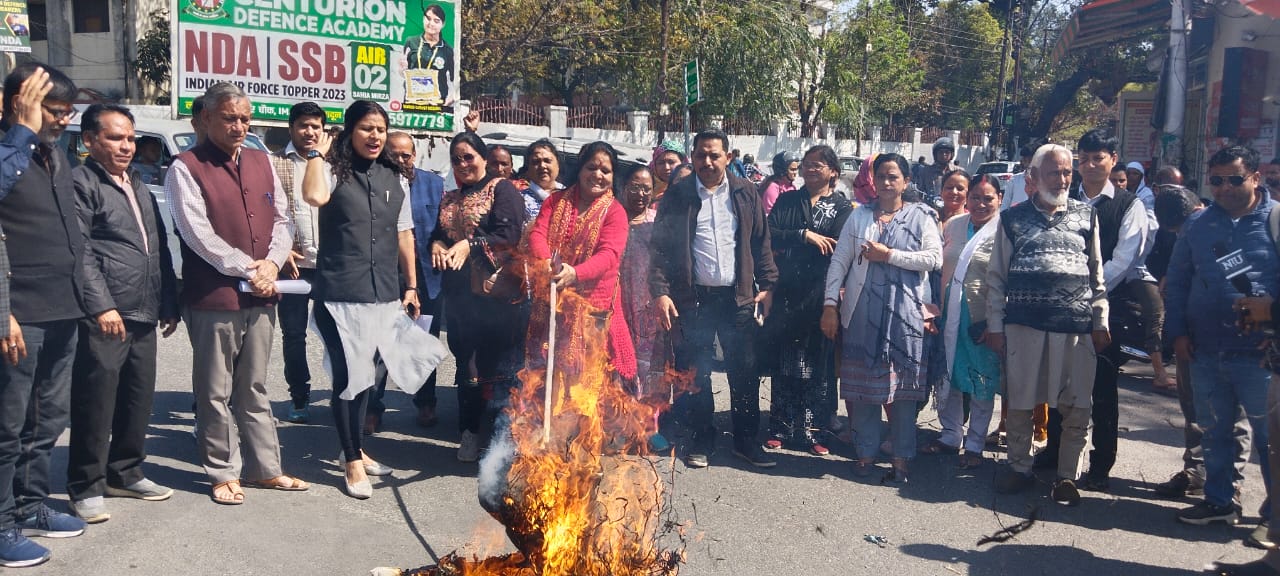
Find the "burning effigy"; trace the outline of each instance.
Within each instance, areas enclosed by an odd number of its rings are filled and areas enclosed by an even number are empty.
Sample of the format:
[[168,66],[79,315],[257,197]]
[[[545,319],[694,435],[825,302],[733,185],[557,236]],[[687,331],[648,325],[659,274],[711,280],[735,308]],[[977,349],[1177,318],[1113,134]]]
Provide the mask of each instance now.
[[[666,482],[658,468],[659,456],[650,454],[648,442],[666,398],[644,398],[618,380],[610,363],[606,346],[608,317],[570,289],[557,293],[546,277],[532,280],[534,307],[544,307],[544,315],[535,313],[525,368],[520,373],[521,386],[512,392],[494,439],[480,465],[479,493],[480,505],[502,524],[517,552],[485,558],[466,558],[454,552],[434,565],[414,569],[374,572],[404,576],[643,576],[676,575],[683,558],[683,550],[661,548],[662,535],[679,531],[683,527],[664,519]],[[536,336],[545,328],[545,339]]]

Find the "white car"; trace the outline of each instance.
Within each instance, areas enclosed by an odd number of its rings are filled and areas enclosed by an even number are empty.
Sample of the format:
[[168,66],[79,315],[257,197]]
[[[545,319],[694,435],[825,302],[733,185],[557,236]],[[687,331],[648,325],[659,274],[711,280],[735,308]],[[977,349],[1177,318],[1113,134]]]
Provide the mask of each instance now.
[[975,175],[991,174],[1003,182],[1008,182],[1017,174],[1023,171],[1019,162],[1001,161],[983,163],[979,166]]
[[[181,278],[181,260],[180,243],[173,225],[171,211],[167,205],[163,188],[164,174],[175,156],[195,145],[195,134],[188,120],[159,119],[140,116],[135,118],[135,135],[140,147],[147,139],[161,142],[160,156],[153,166],[142,166],[136,159],[139,153],[135,152],[134,166],[142,176],[147,189],[155,196],[160,208],[161,219],[168,234],[168,242],[176,274]],[[67,127],[59,143],[66,147],[68,158],[79,165],[89,154],[81,139],[80,115],[77,115]],[[245,146],[265,151],[269,151],[261,139],[254,132],[246,135]]]

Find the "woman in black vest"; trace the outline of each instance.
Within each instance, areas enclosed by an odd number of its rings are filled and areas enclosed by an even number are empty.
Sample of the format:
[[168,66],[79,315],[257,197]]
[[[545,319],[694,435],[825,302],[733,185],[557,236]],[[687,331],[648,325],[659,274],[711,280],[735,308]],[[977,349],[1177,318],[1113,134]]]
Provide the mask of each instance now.
[[[303,183],[304,200],[319,208],[319,246],[313,290],[314,320],[330,359],[333,393],[331,405],[345,464],[346,491],[350,496],[362,499],[372,496],[372,488],[367,475],[387,475],[391,470],[368,457],[361,449],[362,427],[374,370],[373,352],[380,351],[384,358],[394,351],[378,347],[368,335],[386,332],[387,325],[370,326],[385,321],[388,306],[404,306],[413,316],[418,306],[414,260],[413,226],[403,170],[386,153],[388,115],[376,102],[356,101],[345,111],[344,130],[326,156],[333,172],[326,175],[320,153],[310,154]],[[319,150],[329,149],[329,136],[324,135]],[[408,283],[402,293],[400,284],[401,272]]]

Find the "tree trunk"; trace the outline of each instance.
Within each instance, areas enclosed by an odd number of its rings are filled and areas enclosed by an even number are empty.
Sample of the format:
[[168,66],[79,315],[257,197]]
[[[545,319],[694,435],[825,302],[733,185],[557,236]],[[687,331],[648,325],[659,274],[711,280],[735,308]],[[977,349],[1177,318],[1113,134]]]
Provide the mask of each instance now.
[[1040,115],[1027,136],[1031,138],[1042,138],[1048,135],[1055,120],[1060,113],[1073,102],[1077,93],[1091,77],[1088,70],[1082,67],[1076,70],[1071,76],[1056,83],[1043,105]]

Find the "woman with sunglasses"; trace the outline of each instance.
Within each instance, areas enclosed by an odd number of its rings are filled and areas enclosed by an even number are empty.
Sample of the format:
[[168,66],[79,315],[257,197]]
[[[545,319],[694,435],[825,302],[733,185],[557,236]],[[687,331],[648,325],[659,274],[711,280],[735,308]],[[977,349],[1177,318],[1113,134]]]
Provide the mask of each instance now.
[[770,433],[764,448],[777,449],[789,444],[817,455],[826,455],[830,451],[813,435],[818,423],[825,425],[834,411],[835,353],[833,344],[824,338],[817,325],[823,311],[823,292],[826,274],[836,242],[853,206],[834,186],[840,175],[839,158],[830,146],[820,145],[808,149],[800,165],[804,183],[802,189],[781,193],[768,217],[772,245],[779,270],[779,281],[773,292],[773,312],[768,317],[765,328],[770,338],[768,349],[778,351],[778,361],[772,377]]
[[500,396],[515,384],[523,326],[511,319],[521,317],[519,304],[512,303],[511,295],[494,290],[496,280],[508,264],[521,236],[525,214],[525,206],[520,193],[508,180],[487,174],[484,141],[472,131],[456,134],[450,145],[450,159],[458,189],[446,192],[442,198],[439,221],[430,239],[432,266],[443,271],[442,285],[449,316],[449,348],[456,360],[455,383],[458,390],[460,445],[457,457],[462,462],[478,461],[481,442],[479,434],[486,410],[485,389]]
[[[362,429],[371,388],[375,379],[375,355],[380,354],[397,381],[424,381],[429,374],[406,374],[400,369],[427,347],[389,339],[396,333],[387,328],[395,323],[402,307],[415,317],[418,303],[412,214],[407,194],[406,171],[386,152],[388,114],[375,102],[364,100],[354,102],[345,112],[344,130],[330,147],[330,135],[323,133],[316,152],[309,157],[302,184],[304,201],[318,208],[319,235],[316,272],[313,281],[314,321],[328,355],[333,391],[331,405],[344,467],[346,494],[363,500],[373,495],[369,475],[388,475],[392,470],[370,458],[362,449]],[[328,163],[316,161],[327,154]],[[402,275],[406,282],[402,291]]]
[[[529,251],[537,266],[545,266],[557,290],[570,288],[583,297],[597,310],[608,312],[608,350],[614,369],[625,380],[635,379],[637,367],[636,357],[619,294],[620,265],[629,230],[627,210],[615,199],[614,188],[617,153],[609,144],[597,141],[586,145],[580,150],[578,170],[568,189],[554,193],[548,198],[534,223],[529,238]],[[543,363],[541,343],[545,341],[550,320],[549,309],[538,301],[533,307],[528,331],[530,344],[527,348],[533,364]],[[581,334],[563,334],[569,345],[563,349],[564,358],[575,358],[588,343],[577,341]],[[559,325],[569,327],[575,326],[574,310],[566,306]],[[535,296],[541,287],[534,287]]]

